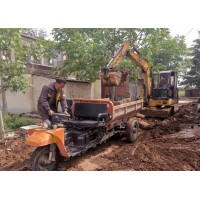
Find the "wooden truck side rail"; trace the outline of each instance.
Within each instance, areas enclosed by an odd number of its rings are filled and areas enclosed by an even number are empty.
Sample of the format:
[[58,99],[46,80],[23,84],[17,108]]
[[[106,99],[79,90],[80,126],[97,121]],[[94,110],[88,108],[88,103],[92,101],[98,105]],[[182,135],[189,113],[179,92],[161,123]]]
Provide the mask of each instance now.
[[128,115],[133,112],[136,112],[142,109],[143,107],[143,100],[135,100],[137,101],[132,101],[118,105],[114,106],[113,119],[116,119],[122,117],[120,116]]

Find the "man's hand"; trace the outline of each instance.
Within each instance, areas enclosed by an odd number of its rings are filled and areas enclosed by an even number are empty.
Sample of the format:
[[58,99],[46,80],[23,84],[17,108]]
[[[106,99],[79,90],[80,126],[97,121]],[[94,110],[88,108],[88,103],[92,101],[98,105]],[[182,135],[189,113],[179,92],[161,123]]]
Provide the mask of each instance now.
[[63,113],[68,117],[70,117],[70,114],[65,110]]
[[52,116],[54,113],[52,110],[48,110],[48,115]]

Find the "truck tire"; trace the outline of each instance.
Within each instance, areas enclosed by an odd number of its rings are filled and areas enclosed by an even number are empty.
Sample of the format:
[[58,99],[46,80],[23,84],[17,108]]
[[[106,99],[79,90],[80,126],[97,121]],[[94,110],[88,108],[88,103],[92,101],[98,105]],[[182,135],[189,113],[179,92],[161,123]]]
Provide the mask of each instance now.
[[45,146],[36,148],[34,152],[32,154],[30,160],[30,164],[31,170],[36,171],[52,171],[56,169],[59,163],[61,156],[59,154],[58,149],[56,149],[56,153],[55,160],[57,161],[50,161],[49,159],[50,145]]
[[134,143],[136,141],[138,134],[139,125],[136,119],[134,118],[130,118],[128,122],[127,121],[126,130],[126,138],[128,142]]

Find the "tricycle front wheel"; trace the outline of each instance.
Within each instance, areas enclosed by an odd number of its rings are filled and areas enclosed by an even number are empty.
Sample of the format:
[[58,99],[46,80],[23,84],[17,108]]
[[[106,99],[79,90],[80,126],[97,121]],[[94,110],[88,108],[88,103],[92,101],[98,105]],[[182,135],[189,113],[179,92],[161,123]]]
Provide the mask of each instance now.
[[50,146],[51,145],[47,145],[47,146],[38,147],[32,154],[30,160],[30,162],[31,170],[36,171],[52,171],[56,169],[58,165],[60,160],[60,156],[58,151],[56,148],[55,161],[53,161],[49,160]]

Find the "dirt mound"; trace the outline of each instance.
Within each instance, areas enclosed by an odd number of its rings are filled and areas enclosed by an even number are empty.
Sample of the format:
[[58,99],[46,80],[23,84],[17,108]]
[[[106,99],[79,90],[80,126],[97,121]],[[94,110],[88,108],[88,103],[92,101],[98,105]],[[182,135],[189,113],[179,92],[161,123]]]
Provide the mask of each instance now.
[[14,170],[12,171],[19,170],[23,170],[23,169],[28,167],[28,161],[32,152],[33,152],[35,148],[27,146],[25,143],[25,139],[21,138],[15,138],[17,139],[13,139],[5,140],[3,144],[2,142],[0,145],[0,170]]
[[197,152],[189,147],[193,145],[196,148],[199,142],[194,143],[194,141],[187,141],[181,140],[174,142],[174,140],[153,139],[149,136],[143,140],[139,141],[137,145],[128,144],[124,146],[121,146],[114,152],[103,157],[110,161],[117,164],[113,166],[115,167],[109,166],[101,169],[104,170],[157,170],[200,170],[200,163],[199,161],[200,157],[199,148]]
[[137,144],[125,144],[124,146],[120,146],[115,152],[105,156],[105,158],[112,161],[118,165],[114,167],[110,166],[107,168],[102,169],[104,170],[200,170],[200,146],[199,148],[200,140],[200,129],[196,130],[196,135],[192,133],[194,129],[191,129],[191,131],[187,132],[187,137],[181,137],[185,133],[180,131],[185,128],[189,129],[196,125],[194,123],[200,124],[200,114],[197,103],[191,103],[181,107],[177,113],[167,119],[163,120],[146,120],[151,126],[148,131],[144,130],[142,132],[136,143]]

